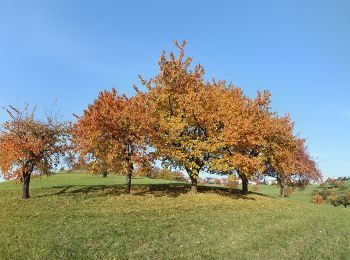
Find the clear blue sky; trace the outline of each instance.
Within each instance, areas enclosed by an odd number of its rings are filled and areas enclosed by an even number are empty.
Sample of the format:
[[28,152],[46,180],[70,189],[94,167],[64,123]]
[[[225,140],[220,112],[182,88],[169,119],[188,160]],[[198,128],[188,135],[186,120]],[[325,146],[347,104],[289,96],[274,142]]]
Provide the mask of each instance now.
[[[131,85],[138,82],[137,75],[141,74],[148,78],[157,73],[157,61],[162,50],[173,50],[172,40],[188,40],[187,54],[205,66],[207,79],[214,77],[231,81],[243,88],[248,95],[254,95],[257,90],[269,89],[272,94],[272,108],[282,114],[289,111],[296,124],[296,129],[305,137],[311,154],[316,157],[325,176],[335,176],[350,175],[350,135],[350,0],[268,1],[168,1],[32,1],[0,0],[0,105],[28,103],[50,108],[56,99],[56,106],[67,120],[72,119],[72,112],[79,114],[104,89],[109,89],[114,86],[122,92],[133,95]],[[0,122],[6,119],[5,112],[0,111]]]

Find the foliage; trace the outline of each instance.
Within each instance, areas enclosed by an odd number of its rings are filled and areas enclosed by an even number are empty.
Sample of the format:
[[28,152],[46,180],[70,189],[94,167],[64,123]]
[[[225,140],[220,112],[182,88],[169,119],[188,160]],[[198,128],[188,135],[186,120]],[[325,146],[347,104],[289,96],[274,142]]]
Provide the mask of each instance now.
[[324,189],[317,194],[320,195],[325,201],[331,194],[332,193],[328,190],[326,189]]
[[89,105],[87,110],[84,110],[83,117],[76,116],[78,120],[74,125],[72,130],[73,142],[75,146],[75,150],[80,153],[80,160],[89,160],[92,172],[117,172],[122,173],[128,176],[126,187],[126,192],[130,193],[131,177],[136,166],[148,163],[147,153],[148,137],[147,130],[152,121],[147,118],[147,110],[145,106],[144,96],[140,93],[136,96],[132,98],[128,98],[124,95],[118,95],[114,88],[111,92],[105,91],[101,92],[92,105]]
[[58,166],[60,159],[68,149],[68,133],[69,125],[58,121],[54,116],[46,115],[45,120],[39,120],[36,115],[36,107],[31,112],[27,106],[22,110],[11,106],[6,109],[10,119],[3,124],[0,133],[0,169],[3,176],[7,179],[15,179],[22,182],[23,190],[22,198],[25,199],[29,198],[29,189],[30,179],[32,175],[48,174]]
[[213,126],[216,121],[215,115],[209,112],[215,108],[215,104],[220,100],[216,98],[217,92],[216,88],[209,84],[205,83],[203,78],[204,70],[201,65],[196,65],[193,71],[190,69],[192,58],[185,58],[184,48],[186,43],[179,44],[174,42],[179,51],[178,57],[171,51],[168,59],[164,51],[159,60],[159,72],[156,77],[148,81],[141,80],[148,88],[148,108],[152,111],[152,115],[156,123],[153,128],[151,139],[152,146],[156,149],[156,153],[159,159],[168,167],[178,168],[186,171],[191,179],[192,185],[192,189],[195,193],[197,189],[197,180],[199,177],[199,172],[205,169],[211,152],[214,148],[210,140],[210,131],[216,131]]
[[159,61],[159,74],[152,79],[146,81],[141,78],[141,82],[147,87],[148,92],[145,96],[150,117],[154,123],[150,130],[150,144],[155,149],[155,153],[165,166],[186,170],[192,182],[193,191],[196,191],[197,182],[200,172],[205,170],[212,173],[227,175],[235,174],[241,178],[243,193],[248,193],[248,180],[254,177],[264,175],[275,177],[280,185],[282,194],[286,185],[293,182],[293,185],[304,189],[310,180],[319,180],[321,176],[319,169],[308,153],[305,144],[305,140],[294,135],[294,124],[288,115],[281,117],[270,111],[270,95],[269,91],[259,92],[254,99],[247,97],[240,88],[221,80],[213,80],[207,83],[204,79],[204,69],[201,65],[197,65],[191,70],[192,59],[185,56],[184,48],[187,42],[180,43],[174,41],[179,52],[178,57],[171,51],[168,58],[163,51]]
[[154,178],[158,179],[171,180],[182,181],[186,181],[186,179],[183,173],[179,171],[170,171],[170,170],[165,168],[158,171]]
[[328,179],[324,182],[329,185],[333,188],[339,188],[344,187],[344,182],[341,180],[336,179],[332,178],[326,178]]
[[350,192],[346,193],[345,195],[341,196],[330,196],[329,199],[332,205],[336,207],[336,206],[343,205],[345,208],[350,205]]
[[293,187],[285,186],[284,189],[284,194],[287,196],[291,195],[294,191],[294,188]]
[[324,201],[323,197],[319,195],[315,195],[312,200],[313,203],[316,204],[323,204],[324,202]]
[[[166,169],[186,171],[191,181],[192,191],[197,192],[197,183],[201,182],[200,173],[204,171],[228,176],[235,175],[241,179],[243,194],[248,194],[248,182],[254,178],[275,177],[280,187],[280,193],[283,198],[292,190],[287,187],[304,189],[312,181],[320,181],[321,174],[316,163],[309,154],[304,139],[295,134],[294,124],[289,115],[280,116],[270,109],[271,97],[268,91],[260,92],[253,98],[246,96],[242,89],[224,80],[205,81],[205,71],[202,65],[193,66],[191,58],[185,56],[185,41],[181,44],[174,42],[179,53],[170,52],[168,56],[163,51],[158,62],[159,70],[155,77],[147,81],[140,77],[141,83],[148,89],[144,93],[134,86],[137,95],[130,97],[118,93],[115,89],[100,92],[96,100],[84,110],[82,116],[76,116],[77,120],[71,130],[73,149],[67,156],[66,165],[71,169],[76,165],[88,165],[91,172],[107,175],[109,173],[123,174],[127,176],[126,193],[130,192],[132,174],[153,177],[159,174],[164,178],[184,179],[179,172],[155,171],[153,165],[156,160],[160,160]],[[330,185],[341,185],[341,181],[333,180]]]

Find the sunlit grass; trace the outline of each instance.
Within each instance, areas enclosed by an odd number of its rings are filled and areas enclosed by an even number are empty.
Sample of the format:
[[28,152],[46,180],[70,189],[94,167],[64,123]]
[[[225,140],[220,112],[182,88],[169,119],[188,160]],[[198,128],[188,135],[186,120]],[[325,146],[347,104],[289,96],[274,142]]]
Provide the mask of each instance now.
[[85,175],[58,175],[32,181],[31,199],[27,201],[19,199],[20,186],[10,183],[0,184],[0,259],[119,259],[123,258],[136,259],[185,259],[211,258],[222,259],[318,259],[322,258],[335,259],[347,259],[350,252],[350,209],[328,206],[319,206],[311,204],[311,193],[315,186],[296,193],[287,199],[278,199],[278,188],[271,186],[261,186],[261,192],[269,196],[253,194],[246,197],[239,197],[235,192],[223,191],[219,194],[203,188],[199,194],[195,195],[187,193],[189,187],[182,184],[141,178],[134,179],[133,195],[122,195],[124,177],[110,176],[105,180],[101,176]]

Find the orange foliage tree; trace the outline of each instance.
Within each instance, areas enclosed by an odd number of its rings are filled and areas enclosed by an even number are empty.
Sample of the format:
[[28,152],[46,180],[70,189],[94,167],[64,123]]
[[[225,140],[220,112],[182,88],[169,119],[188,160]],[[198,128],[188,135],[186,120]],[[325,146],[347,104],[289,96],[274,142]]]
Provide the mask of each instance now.
[[165,165],[186,170],[191,180],[193,192],[197,190],[197,180],[201,171],[208,170],[213,173],[228,174],[236,174],[242,179],[242,194],[248,194],[248,181],[255,175],[262,175],[273,172],[281,185],[292,176],[308,176],[316,179],[320,174],[314,163],[292,133],[293,127],[288,118],[280,118],[270,111],[270,92],[259,93],[255,99],[247,98],[241,89],[222,81],[205,82],[204,77],[204,68],[200,65],[195,66],[193,70],[190,69],[192,58],[186,58],[184,53],[185,41],[182,45],[174,42],[179,51],[178,57],[171,51],[169,57],[163,52],[160,58],[159,65],[160,71],[156,77],[148,81],[141,80],[148,89],[148,108],[155,124],[151,129],[151,142],[159,158]]
[[[156,157],[167,167],[185,170],[190,177],[192,185],[191,190],[196,192],[200,172],[207,170],[212,173],[236,175],[242,180],[242,194],[248,194],[248,180],[255,176],[267,175],[276,177],[281,187],[281,193],[287,183],[296,179],[303,180],[317,179],[321,176],[318,168],[307,152],[303,140],[293,135],[294,126],[289,117],[281,117],[270,111],[270,93],[266,91],[262,93],[258,92],[256,98],[250,98],[244,95],[243,90],[223,81],[204,81],[204,68],[199,64],[191,68],[192,59],[185,56],[184,50],[186,43],[175,42],[179,55],[170,52],[168,57],[164,51],[159,59],[159,73],[147,82],[141,78],[141,82],[147,87],[148,93],[143,93],[137,90],[137,95],[131,98],[118,95],[114,89],[110,92],[102,92],[97,99],[78,120],[73,129],[73,141],[82,158],[89,158],[94,171],[110,172],[119,169],[127,174],[126,192],[130,192],[131,176],[135,167],[139,173]],[[151,158],[147,152],[153,149],[155,157]]]
[[213,123],[216,119],[214,113],[207,113],[215,108],[214,103],[219,101],[216,97],[217,91],[213,85],[205,82],[203,78],[204,70],[201,65],[194,66],[194,70],[190,70],[191,58],[185,58],[184,50],[185,42],[181,45],[175,42],[175,44],[179,51],[178,57],[171,51],[167,59],[165,52],[161,55],[159,63],[160,72],[155,78],[148,81],[141,80],[148,88],[148,105],[155,123],[152,128],[151,142],[156,151],[155,153],[164,165],[185,170],[191,179],[192,186],[191,190],[197,193],[197,181],[199,177],[199,173],[206,168],[209,157],[214,148],[210,141],[210,131],[215,131],[216,126],[212,127]]
[[27,107],[21,110],[10,105],[6,110],[10,119],[3,124],[0,133],[0,170],[6,179],[15,179],[22,182],[22,199],[29,199],[29,187],[32,174],[49,174],[52,169],[58,166],[60,159],[68,149],[67,142],[69,138],[68,132],[69,128],[69,124],[60,122],[53,116],[47,115],[44,120],[37,119],[35,107],[31,112]]
[[118,171],[126,174],[126,193],[130,193],[132,175],[136,165],[140,165],[148,160],[147,155],[147,149],[148,135],[147,130],[152,122],[147,116],[146,104],[144,94],[140,93],[130,99],[124,95],[118,95],[115,89],[109,92],[105,91],[101,92],[93,104],[88,106],[81,117],[77,116],[77,120],[72,129],[73,142],[75,149],[79,154],[81,160],[89,160],[93,171],[108,172]]
[[266,146],[266,141],[264,137],[266,134],[268,122],[267,120],[270,115],[269,111],[270,95],[267,91],[262,94],[258,92],[256,99],[251,99],[245,96],[240,88],[234,87],[232,84],[225,88],[224,92],[220,97],[220,104],[219,109],[214,113],[220,118],[221,128],[218,133],[214,133],[213,140],[217,142],[215,156],[212,157],[210,164],[210,170],[215,173],[228,174],[228,175],[235,174],[242,180],[242,194],[248,194],[248,181],[256,174],[261,173],[264,168],[264,163],[263,152]]
[[321,179],[321,174],[315,162],[310,157],[305,146],[305,140],[297,137],[293,135],[294,124],[290,119],[289,114],[284,117],[279,117],[277,116],[271,117],[270,128],[266,137],[268,144],[265,151],[265,157],[266,169],[265,174],[276,178],[278,183],[280,186],[280,194],[282,197],[286,197],[285,189],[288,183],[292,184],[295,178],[306,180],[317,180]]

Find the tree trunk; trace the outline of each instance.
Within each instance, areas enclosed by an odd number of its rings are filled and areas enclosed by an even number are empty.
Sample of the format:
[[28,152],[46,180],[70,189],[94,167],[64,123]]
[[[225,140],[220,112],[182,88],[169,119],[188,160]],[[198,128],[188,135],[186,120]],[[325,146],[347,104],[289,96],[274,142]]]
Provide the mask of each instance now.
[[108,173],[107,172],[103,172],[102,176],[103,174],[103,178],[107,178]]
[[31,174],[27,173],[25,173],[24,175],[23,173],[22,180],[22,199],[28,199],[30,197],[29,194],[29,190],[30,180]]
[[190,192],[195,193],[197,193],[198,189],[197,187],[198,181],[198,174],[193,174],[191,171],[187,170],[187,172],[190,178],[191,182],[191,188]]
[[194,172],[189,168],[185,167],[185,169],[187,173],[188,174],[191,181],[191,188],[190,192],[195,193],[197,193],[198,189],[197,187],[199,174],[199,171]]
[[131,183],[133,171],[133,164],[131,163],[129,163],[128,170],[126,177],[126,185],[125,190],[126,194],[130,194],[131,188]]
[[285,190],[285,180],[282,178],[277,178],[277,180],[280,186],[280,197],[284,198],[286,197]]
[[197,193],[198,190],[197,185],[197,178],[191,178],[191,192],[193,193]]
[[247,195],[248,193],[248,179],[247,177],[243,175],[241,179],[242,179],[242,193],[243,195]]

